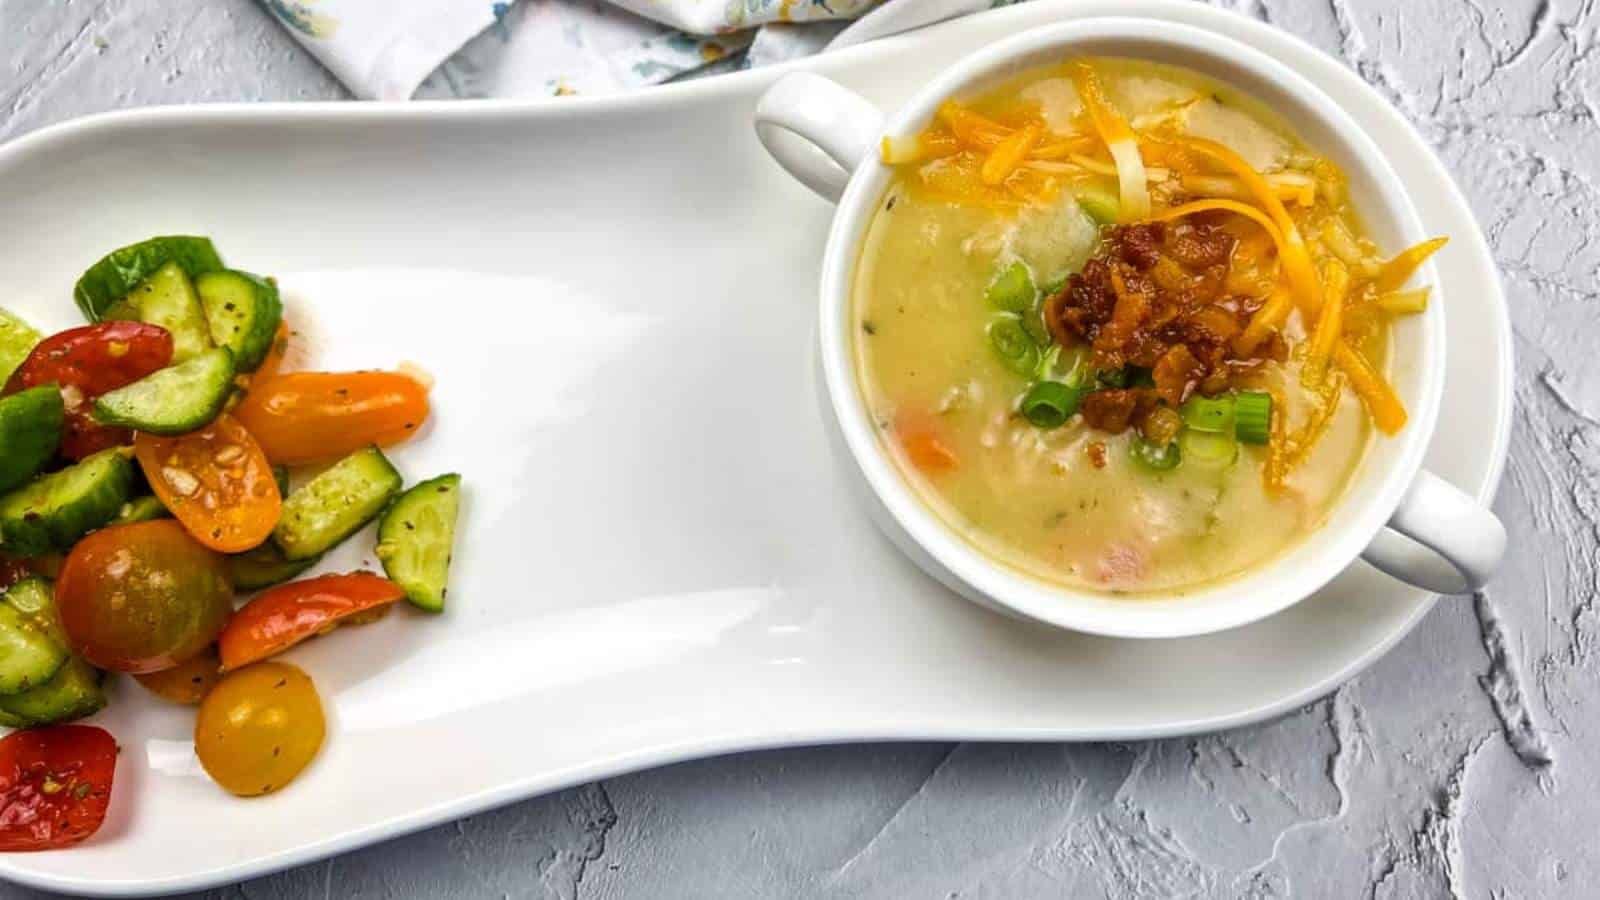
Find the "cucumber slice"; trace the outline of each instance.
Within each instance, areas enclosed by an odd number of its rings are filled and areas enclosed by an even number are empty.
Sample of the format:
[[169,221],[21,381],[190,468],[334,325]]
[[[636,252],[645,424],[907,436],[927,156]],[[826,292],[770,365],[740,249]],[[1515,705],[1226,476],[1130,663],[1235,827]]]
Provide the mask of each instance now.
[[259,590],[285,582],[301,574],[321,559],[315,556],[297,560],[289,560],[275,543],[270,541],[248,551],[227,556],[225,560],[229,570],[231,582],[236,590],[244,592]]
[[157,497],[149,495],[134,498],[123,505],[110,524],[116,525],[136,523],[171,517],[171,513]]
[[162,236],[124,247],[114,251],[91,266],[79,279],[74,289],[74,298],[89,321],[98,321],[105,317],[107,309],[131,293],[137,286],[170,262],[175,264],[190,277],[223,269],[222,263],[209,238],[192,236]]
[[42,339],[42,335],[21,319],[0,308],[0,385],[4,384],[15,370]]
[[436,612],[443,608],[447,591],[448,572],[459,505],[460,475],[448,474],[418,484],[399,496],[380,521],[376,553],[389,577],[404,589],[408,600],[417,607]]
[[177,435],[192,432],[208,424],[220,414],[233,388],[235,369],[232,353],[225,348],[215,348],[204,352],[184,362],[158,371],[123,387],[103,394],[94,403],[94,419],[103,424],[127,427],[157,435]]
[[375,446],[350,454],[284,499],[281,519],[274,532],[274,538],[288,560],[302,560],[319,556],[357,531],[378,515],[402,486],[401,476]]
[[130,498],[135,466],[120,448],[112,448],[93,455],[74,465],[38,479],[0,498],[0,550],[21,557],[39,556],[54,550],[66,551],[83,535],[110,522]]
[[9,604],[0,603],[0,695],[11,695],[46,684],[61,668],[70,656],[64,644],[57,643],[43,628]]
[[72,657],[51,680],[40,686],[21,693],[0,697],[0,711],[20,718],[33,726],[57,723],[85,717],[98,711],[107,704],[101,685],[102,674],[81,658]]
[[45,578],[34,576],[15,583],[4,595],[4,601],[40,629],[53,641],[63,647],[70,647],[70,643],[61,624],[54,600],[52,582]]
[[53,458],[61,439],[64,420],[64,405],[58,388],[51,384],[28,389],[0,400],[0,492],[8,491],[24,483],[35,475]]
[[135,320],[159,326],[170,332],[173,338],[173,363],[182,363],[212,348],[209,325],[190,278],[177,263],[168,263],[137,284],[126,297],[105,309],[101,318]]
[[242,271],[227,270],[196,276],[194,283],[208,322],[213,343],[233,351],[240,372],[254,371],[264,359],[271,347],[282,318],[282,304],[277,287],[270,281]]

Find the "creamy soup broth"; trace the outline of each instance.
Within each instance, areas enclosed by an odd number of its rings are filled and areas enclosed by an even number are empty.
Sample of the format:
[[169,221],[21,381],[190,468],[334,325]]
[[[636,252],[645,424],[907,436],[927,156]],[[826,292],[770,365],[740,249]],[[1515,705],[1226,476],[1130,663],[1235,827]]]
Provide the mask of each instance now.
[[[1020,374],[995,354],[988,331],[998,319],[1016,317],[984,301],[998,273],[1021,260],[1043,290],[1080,271],[1106,234],[1077,189],[1085,185],[1114,193],[1116,181],[1064,163],[1035,174],[1024,196],[973,199],[946,189],[960,174],[947,157],[899,165],[864,241],[854,282],[855,353],[861,389],[887,451],[915,490],[950,528],[1003,564],[1047,582],[1133,595],[1170,594],[1242,573],[1280,554],[1322,524],[1362,459],[1373,431],[1357,394],[1344,389],[1329,399],[1336,372],[1314,387],[1303,385],[1303,349],[1314,323],[1297,309],[1277,329],[1288,350],[1283,361],[1269,361],[1233,382],[1273,395],[1279,436],[1315,427],[1316,441],[1275,485],[1266,475],[1271,449],[1241,444],[1232,462],[1185,463],[1154,472],[1134,459],[1138,428],[1108,434],[1075,415],[1058,428],[1039,428],[1019,412],[1019,400],[1037,378]],[[1187,71],[1130,61],[1094,60],[1106,97],[1133,126],[1162,127],[1223,143],[1261,172],[1315,175],[1314,155],[1268,112],[1249,99]],[[961,98],[966,107],[995,121],[1042,118],[1050,133],[1084,132],[1083,107],[1073,79],[1057,66],[1031,72],[977,97]],[[1042,378],[1093,380],[1086,346],[1054,340],[1040,351]],[[1369,249],[1354,212],[1331,200],[1294,212],[1307,232],[1324,233],[1331,217],[1362,253]],[[1349,339],[1382,366],[1385,328],[1370,321]],[[1245,242],[1262,240],[1254,223],[1218,214],[1209,220]],[[1175,187],[1170,203],[1190,197]]]

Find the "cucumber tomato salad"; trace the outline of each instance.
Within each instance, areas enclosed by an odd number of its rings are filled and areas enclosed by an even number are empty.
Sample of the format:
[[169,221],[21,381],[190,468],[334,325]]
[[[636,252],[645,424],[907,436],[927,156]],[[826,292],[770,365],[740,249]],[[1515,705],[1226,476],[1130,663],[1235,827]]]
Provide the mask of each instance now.
[[[117,752],[114,738],[98,726],[66,725],[106,706],[105,673],[126,673],[167,702],[197,706],[194,747],[205,770],[220,787],[242,797],[281,790],[317,755],[326,732],[321,703],[311,676],[272,656],[339,625],[372,622],[402,599],[429,613],[443,610],[460,487],[456,473],[409,484],[380,449],[412,438],[429,416],[429,384],[405,372],[281,372],[292,337],[274,280],[226,267],[209,238],[166,235],[116,250],[87,269],[73,295],[89,324],[47,336],[0,308],[0,724],[16,730],[0,740],[0,850],[39,850],[80,842],[99,828],[109,802]],[[374,555],[384,570],[302,577],[321,557],[375,520],[378,524]]]

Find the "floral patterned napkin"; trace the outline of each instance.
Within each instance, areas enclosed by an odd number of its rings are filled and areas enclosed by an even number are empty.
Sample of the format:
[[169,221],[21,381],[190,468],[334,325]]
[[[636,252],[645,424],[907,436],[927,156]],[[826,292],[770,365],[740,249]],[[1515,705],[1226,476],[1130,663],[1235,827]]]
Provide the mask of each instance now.
[[850,19],[872,7],[879,0],[608,0],[438,0],[260,0],[292,34],[356,95],[368,99],[535,96],[570,93],[607,93],[653,84],[689,74],[770,63],[816,52]]

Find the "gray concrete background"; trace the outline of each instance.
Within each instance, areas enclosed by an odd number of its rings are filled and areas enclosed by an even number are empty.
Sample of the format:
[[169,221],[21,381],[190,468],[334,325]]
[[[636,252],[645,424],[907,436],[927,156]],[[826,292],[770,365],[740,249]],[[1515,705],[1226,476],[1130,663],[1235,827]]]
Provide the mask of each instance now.
[[[1218,0],[1302,36],[1355,69],[1418,125],[1464,186],[1504,273],[1516,334],[1518,405],[1510,467],[1496,506],[1515,536],[1510,564],[1484,595],[1442,602],[1411,636],[1371,670],[1330,697],[1267,725],[1199,738],[1115,745],[884,745],[769,752],[684,764],[541,797],[324,862],[204,895],[217,898],[370,897],[1084,897],[1589,898],[1600,894],[1600,720],[1600,610],[1596,606],[1600,537],[1600,51],[1595,0]],[[0,140],[85,113],[152,103],[340,99],[346,93],[250,0],[0,0]],[[31,893],[0,886],[0,899]]]

